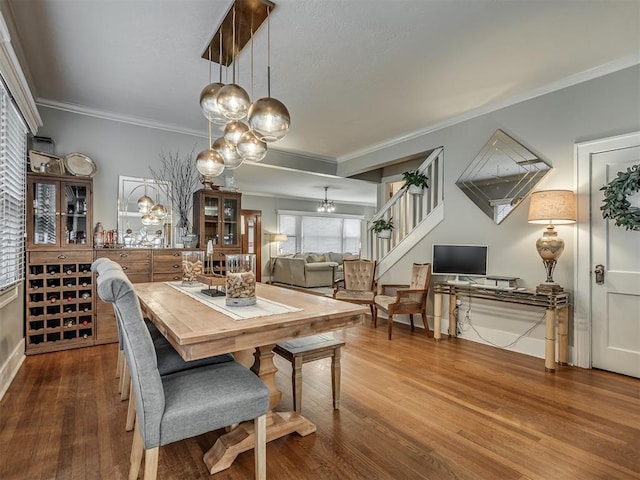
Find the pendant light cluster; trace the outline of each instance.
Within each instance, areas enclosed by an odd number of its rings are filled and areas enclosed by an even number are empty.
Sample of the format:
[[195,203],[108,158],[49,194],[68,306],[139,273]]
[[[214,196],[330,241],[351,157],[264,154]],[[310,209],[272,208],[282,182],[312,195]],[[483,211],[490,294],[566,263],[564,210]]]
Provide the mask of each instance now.
[[[267,155],[267,144],[281,140],[287,134],[290,124],[290,115],[285,105],[277,99],[271,97],[270,78],[270,13],[274,5],[270,3],[257,2],[263,18],[259,19],[261,23],[266,15],[267,23],[267,96],[252,103],[249,94],[236,82],[237,56],[243,45],[237,45],[238,31],[241,23],[237,18],[250,19],[251,61],[251,74],[253,82],[253,29],[256,1],[235,0],[232,9],[218,29],[208,49],[208,58],[211,63],[211,48],[217,40],[219,51],[217,60],[220,66],[219,82],[210,82],[200,93],[200,106],[209,123],[209,148],[199,153],[196,160],[196,167],[203,177],[205,187],[210,188],[213,182],[213,178],[222,174],[225,169],[232,170],[238,168],[244,161],[259,162]],[[231,44],[232,84],[222,84],[222,66],[225,62],[223,52],[223,28],[231,32]],[[212,141],[211,135],[212,125],[224,126],[223,135]]]
[[138,210],[142,214],[141,223],[146,226],[155,225],[160,225],[167,216],[168,212],[166,208],[163,204],[157,202],[157,197],[155,203],[152,198],[147,195],[147,186],[145,182],[144,187],[145,191],[143,196],[139,197],[137,201]]
[[328,200],[327,193],[329,187],[324,187],[325,191],[325,195],[324,200],[321,201],[318,206],[317,211],[323,213],[330,213],[335,211],[335,205],[333,201]]

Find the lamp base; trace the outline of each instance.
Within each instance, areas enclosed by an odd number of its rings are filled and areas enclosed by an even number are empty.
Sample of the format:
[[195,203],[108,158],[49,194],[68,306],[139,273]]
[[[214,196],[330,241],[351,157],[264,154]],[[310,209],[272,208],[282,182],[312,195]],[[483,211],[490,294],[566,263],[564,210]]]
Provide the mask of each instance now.
[[536,287],[536,293],[549,294],[556,293],[564,291],[563,288],[559,284],[555,283],[549,283],[543,282],[545,283],[542,283]]

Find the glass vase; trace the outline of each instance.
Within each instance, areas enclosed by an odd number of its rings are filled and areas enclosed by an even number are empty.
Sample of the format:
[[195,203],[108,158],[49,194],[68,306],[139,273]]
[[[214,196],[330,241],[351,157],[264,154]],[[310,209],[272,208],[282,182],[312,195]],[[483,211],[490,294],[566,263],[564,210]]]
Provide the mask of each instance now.
[[187,252],[182,252],[182,269],[183,273],[182,280],[182,285],[192,285],[198,282],[197,276],[204,274],[204,251],[189,251]]
[[256,282],[255,278],[256,258],[255,254],[241,254],[237,255],[226,255],[226,306],[248,306],[256,304]]

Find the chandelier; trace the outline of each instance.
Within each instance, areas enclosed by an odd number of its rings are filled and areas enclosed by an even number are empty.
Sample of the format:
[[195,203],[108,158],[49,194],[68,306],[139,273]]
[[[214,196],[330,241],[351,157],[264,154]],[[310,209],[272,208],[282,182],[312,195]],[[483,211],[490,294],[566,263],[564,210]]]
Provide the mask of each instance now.
[[327,213],[334,212],[335,210],[335,205],[333,201],[328,200],[327,196],[327,192],[329,187],[324,187],[325,191],[325,195],[324,200],[321,201],[317,209],[318,212]]
[[[209,125],[209,148],[199,153],[196,162],[196,168],[202,176],[202,181],[206,188],[211,188],[213,177],[219,176],[225,170],[232,170],[239,167],[246,161],[259,163],[267,154],[267,144],[281,140],[288,132],[290,125],[290,115],[285,105],[271,96],[270,29],[270,13],[276,5],[266,0],[235,0],[214,35],[202,56],[209,61],[210,71],[209,84],[204,87],[200,95],[200,105]],[[240,51],[251,40],[251,90],[253,96],[253,37],[255,32],[266,19],[267,23],[267,96],[251,102],[249,94],[236,82],[237,58]],[[212,123],[223,127],[223,136],[212,141],[211,134]],[[211,82],[211,62],[219,63],[219,82]],[[222,65],[231,69],[232,83],[222,84]]]

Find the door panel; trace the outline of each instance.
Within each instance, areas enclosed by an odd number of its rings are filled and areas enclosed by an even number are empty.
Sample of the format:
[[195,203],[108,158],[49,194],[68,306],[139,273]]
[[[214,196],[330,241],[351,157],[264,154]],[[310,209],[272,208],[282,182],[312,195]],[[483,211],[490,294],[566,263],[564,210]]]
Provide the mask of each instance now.
[[616,177],[617,173],[633,165],[640,164],[640,146],[630,145],[623,148],[595,153],[591,157],[591,271],[598,264],[604,265],[604,284],[596,284],[594,274],[591,284],[592,352],[592,367],[604,369],[640,378],[640,232],[627,230],[623,227],[616,227],[613,220],[603,220],[600,212],[603,196],[600,188]]

